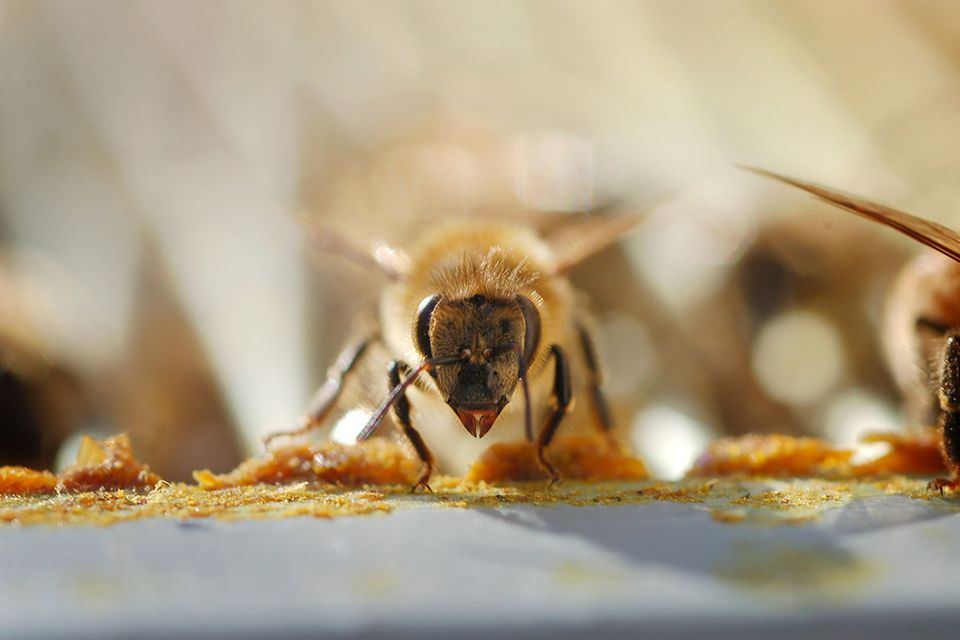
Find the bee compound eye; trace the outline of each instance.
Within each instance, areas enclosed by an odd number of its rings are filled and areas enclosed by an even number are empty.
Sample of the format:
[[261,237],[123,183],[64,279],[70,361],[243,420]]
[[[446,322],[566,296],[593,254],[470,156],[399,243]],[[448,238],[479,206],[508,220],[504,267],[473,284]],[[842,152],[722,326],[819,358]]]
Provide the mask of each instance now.
[[441,298],[436,294],[424,298],[419,305],[416,313],[415,332],[415,337],[417,346],[424,357],[429,358],[433,358],[432,349],[430,341],[430,324],[433,313]]
[[523,316],[525,325],[525,330],[522,354],[521,359],[521,366],[524,370],[531,363],[539,345],[541,333],[541,321],[539,312],[536,306],[531,299],[525,296],[517,296],[516,301]]
[[493,355],[494,351],[493,349],[488,347],[489,348],[485,348],[482,352],[482,357],[487,360],[489,360]]
[[460,353],[460,357],[463,359],[469,359],[472,355],[472,350],[468,348],[463,348]]

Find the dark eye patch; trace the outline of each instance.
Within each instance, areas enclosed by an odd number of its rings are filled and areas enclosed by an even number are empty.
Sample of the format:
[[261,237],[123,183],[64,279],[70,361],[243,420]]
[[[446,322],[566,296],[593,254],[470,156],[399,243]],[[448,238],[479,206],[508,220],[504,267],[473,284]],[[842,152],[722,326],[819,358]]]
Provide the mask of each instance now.
[[915,325],[917,330],[929,331],[938,335],[944,335],[951,329],[947,325],[922,317],[917,319]]
[[507,319],[501,319],[499,326],[501,333],[509,333],[511,329],[512,325],[511,321]]
[[541,333],[541,321],[539,312],[534,304],[528,297],[520,295],[515,299],[520,309],[524,319],[526,328],[525,330],[521,369],[525,370],[526,366],[531,363],[539,345]]
[[440,295],[434,295],[426,298],[419,305],[416,315],[416,328],[415,333],[418,347],[422,355],[427,358],[433,357],[429,333],[430,323],[433,312],[440,300]]

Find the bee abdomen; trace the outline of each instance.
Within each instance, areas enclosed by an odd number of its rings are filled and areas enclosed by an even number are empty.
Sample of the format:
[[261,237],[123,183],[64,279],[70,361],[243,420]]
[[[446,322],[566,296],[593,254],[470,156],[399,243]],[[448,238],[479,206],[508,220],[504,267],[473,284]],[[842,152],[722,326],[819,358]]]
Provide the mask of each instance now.
[[943,411],[952,413],[960,411],[960,336],[952,335],[946,339],[944,347],[939,394],[940,405]]
[[939,400],[941,411],[940,423],[942,435],[942,452],[946,461],[951,468],[957,468],[960,464],[960,336],[952,335],[947,337],[944,345],[939,393]]
[[942,412],[940,422],[942,437],[941,441],[942,451],[945,460],[950,468],[954,469],[960,466],[960,412]]

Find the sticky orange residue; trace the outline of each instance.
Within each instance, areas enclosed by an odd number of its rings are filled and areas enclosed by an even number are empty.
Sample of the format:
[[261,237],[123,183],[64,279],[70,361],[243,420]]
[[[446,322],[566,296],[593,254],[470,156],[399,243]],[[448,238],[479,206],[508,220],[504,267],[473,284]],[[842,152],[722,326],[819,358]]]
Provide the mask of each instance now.
[[699,457],[688,475],[695,476],[729,475],[738,474],[787,477],[798,476],[812,476],[844,468],[848,463],[853,451],[835,449],[823,440],[807,437],[796,437],[778,434],[752,434],[734,438],[722,438],[711,443],[706,452]]
[[75,492],[105,489],[124,489],[147,488],[155,485],[162,479],[134,457],[129,438],[126,434],[121,434],[99,442],[87,436],[82,439],[76,462],[65,469],[57,476],[47,471],[40,471],[19,467],[0,467],[0,495],[25,495],[64,491]]
[[129,436],[121,434],[99,442],[87,436],[82,439],[76,462],[59,474],[59,488],[69,491],[93,491],[101,489],[123,489],[148,488],[157,484],[161,479],[145,465],[136,459],[133,454]]
[[0,495],[29,495],[55,492],[58,481],[56,476],[48,471],[39,471],[17,466],[0,467]]
[[259,457],[247,460],[231,472],[218,475],[206,470],[194,472],[194,477],[202,489],[214,489],[261,484],[287,484],[299,482],[321,482],[349,486],[378,485],[413,485],[418,478],[420,463],[409,455],[398,443],[378,438],[354,445],[347,445],[331,442],[314,445],[299,443],[277,448]]
[[947,472],[940,449],[940,436],[937,428],[925,428],[906,432],[869,434],[862,439],[865,442],[877,442],[889,444],[891,450],[875,460],[854,466],[851,471],[855,476],[875,476],[896,474],[915,475],[939,475]]
[[[577,435],[557,438],[548,448],[547,458],[556,468],[562,478],[574,480],[641,480],[649,477],[642,461],[632,456],[618,444],[603,435]],[[550,477],[536,459],[536,448],[533,443],[522,441],[494,444],[483,453],[467,473],[466,480],[491,482],[545,480]]]

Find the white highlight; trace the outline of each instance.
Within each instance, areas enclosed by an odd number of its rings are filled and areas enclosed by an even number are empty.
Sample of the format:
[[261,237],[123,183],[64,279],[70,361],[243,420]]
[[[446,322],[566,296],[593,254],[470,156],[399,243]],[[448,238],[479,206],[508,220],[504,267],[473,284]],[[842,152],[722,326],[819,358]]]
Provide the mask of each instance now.
[[807,311],[793,311],[778,316],[764,326],[754,344],[752,366],[759,382],[772,397],[790,404],[800,405],[812,402],[820,398],[836,385],[846,369],[842,342],[834,326],[818,314]]
[[657,349],[648,329],[636,319],[623,313],[611,312],[601,319],[596,336],[600,360],[606,373],[604,380],[604,390],[610,397],[625,396],[638,393],[652,382],[659,367]]
[[721,181],[704,181],[657,206],[649,215],[649,220],[636,240],[626,244],[631,260],[665,305],[675,312],[681,312],[708,298],[726,283],[730,266],[736,262],[750,243],[754,234],[755,207],[738,192]]
[[596,164],[595,151],[592,143],[585,139],[563,133],[555,132],[545,134],[518,137],[514,142],[512,177],[516,194],[527,207],[532,209],[576,212],[588,210],[594,205],[594,192]]
[[631,440],[638,454],[644,461],[653,476],[666,479],[680,479],[689,470],[696,458],[707,446],[711,438],[711,430],[705,425],[691,416],[673,407],[665,405],[657,405],[643,411],[635,418],[631,433]]
[[854,448],[854,463],[861,463],[875,458],[889,450],[889,445],[882,443],[861,443],[862,437],[868,433],[889,432],[898,430],[900,426],[895,408],[874,395],[858,388],[841,394],[828,405],[824,421],[825,436],[842,447]]
[[357,408],[347,411],[337,422],[331,432],[331,440],[343,444],[356,444],[357,437],[369,420],[373,413],[368,410],[361,408]]

